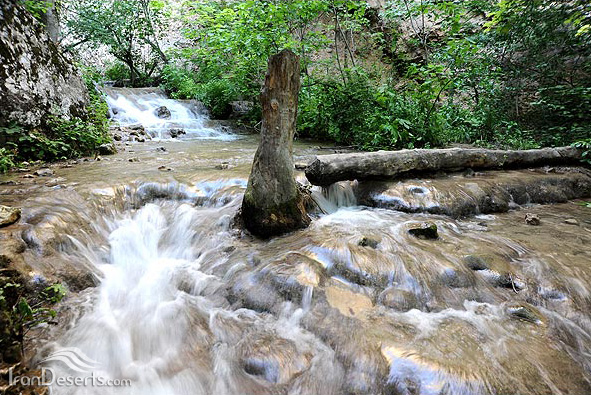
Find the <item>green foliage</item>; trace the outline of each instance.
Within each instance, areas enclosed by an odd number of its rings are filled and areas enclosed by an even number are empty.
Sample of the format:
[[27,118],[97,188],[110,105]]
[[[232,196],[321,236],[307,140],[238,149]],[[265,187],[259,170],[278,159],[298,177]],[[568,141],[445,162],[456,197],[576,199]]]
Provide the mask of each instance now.
[[2,147],[1,149],[0,147],[0,173],[3,173],[16,166],[14,158],[15,155],[14,152],[6,148]]
[[130,71],[127,66],[120,62],[115,62],[107,67],[104,73],[107,80],[111,81],[115,81],[117,82],[131,79]]
[[22,3],[29,12],[37,19],[41,22],[43,16],[52,5],[50,1],[40,0],[22,0]]
[[587,164],[591,165],[591,138],[586,138],[588,139],[578,141],[572,144],[573,147],[579,148],[584,150],[582,154],[582,161]]
[[34,280],[34,284],[24,284],[21,278],[0,276],[0,316],[3,326],[0,336],[0,345],[4,351],[9,348],[13,342],[18,342],[23,349],[25,337],[30,330],[40,325],[53,323],[57,313],[51,306],[59,302],[66,296],[66,291],[62,284],[57,283],[47,286],[41,281]]
[[159,1],[143,0],[131,1],[109,0],[79,0],[70,3],[69,17],[66,22],[71,36],[80,43],[85,43],[93,47],[104,45],[114,57],[128,68],[130,82],[132,86],[139,86],[152,82],[154,72],[169,60],[158,44],[163,30],[163,13],[164,3]]

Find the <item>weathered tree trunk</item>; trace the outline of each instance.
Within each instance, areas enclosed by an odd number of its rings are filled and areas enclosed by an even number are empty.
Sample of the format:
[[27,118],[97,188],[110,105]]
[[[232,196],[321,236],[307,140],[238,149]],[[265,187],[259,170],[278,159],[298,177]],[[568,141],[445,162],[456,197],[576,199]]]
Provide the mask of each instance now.
[[47,3],[47,9],[42,18],[49,36],[54,43],[58,43],[60,38],[61,31],[59,17],[59,10],[55,0],[49,0]]
[[255,156],[247,188],[242,205],[241,215],[246,228],[255,235],[266,238],[305,227],[311,222],[305,210],[302,195],[294,178],[292,147],[296,124],[300,75],[299,57],[289,50],[285,50],[270,58],[264,87],[260,97],[263,114],[261,140]]
[[450,149],[384,151],[365,153],[341,154],[318,156],[316,160],[307,167],[305,171],[307,179],[314,185],[329,185],[338,181],[348,180],[381,179],[396,178],[428,172],[445,171],[455,171],[469,168],[478,169],[523,168],[550,165],[557,165],[580,164],[582,150],[568,147],[528,150],[512,150],[462,149],[458,148]]

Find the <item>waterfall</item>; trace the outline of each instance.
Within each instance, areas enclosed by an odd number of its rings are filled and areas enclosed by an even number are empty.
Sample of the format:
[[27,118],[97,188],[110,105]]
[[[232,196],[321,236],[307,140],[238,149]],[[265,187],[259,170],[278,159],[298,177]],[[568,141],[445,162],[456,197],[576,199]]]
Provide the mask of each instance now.
[[[111,117],[115,121],[122,127],[128,127],[132,125],[141,124],[151,136],[158,139],[171,138],[171,132],[181,130],[186,134],[182,134],[183,138],[200,139],[215,139],[228,140],[235,139],[235,135],[223,131],[219,128],[209,127],[207,124],[208,118],[202,104],[194,100],[177,100],[169,99],[159,88],[103,88]],[[160,117],[157,111],[164,107],[171,114]]]

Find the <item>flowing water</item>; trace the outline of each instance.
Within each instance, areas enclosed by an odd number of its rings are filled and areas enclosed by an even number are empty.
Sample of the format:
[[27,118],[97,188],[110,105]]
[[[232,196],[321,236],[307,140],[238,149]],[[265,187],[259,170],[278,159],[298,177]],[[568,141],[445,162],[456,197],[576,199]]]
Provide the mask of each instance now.
[[[591,210],[570,203],[551,206],[535,206],[508,213],[455,220],[443,216],[407,213],[356,206],[353,183],[339,183],[325,190],[312,190],[319,207],[310,228],[267,241],[256,240],[233,228],[233,219],[239,207],[257,142],[253,136],[230,139],[223,135],[221,140],[163,141],[166,152],[156,151],[154,144],[136,144],[111,159],[56,170],[68,183],[58,188],[39,187],[24,204],[23,220],[30,225],[29,240],[49,235],[57,256],[95,272],[101,284],[68,297],[60,314],[62,324],[52,332],[53,341],[39,352],[39,359],[56,350],[75,347],[94,363],[94,371],[78,372],[57,361],[51,365],[58,376],[100,377],[112,380],[130,380],[130,387],[52,386],[54,394],[372,394],[591,393]],[[425,220],[438,225],[438,240],[417,239],[407,232],[410,227]],[[163,102],[137,94],[121,94],[118,103],[121,108],[141,102],[151,108]],[[295,142],[296,159],[305,161],[321,151],[307,143]],[[542,217],[542,226],[532,228],[523,222],[524,209]],[[51,252],[40,251],[27,259],[31,265]],[[577,218],[578,225],[565,224],[565,218]],[[157,170],[162,164],[172,169],[171,173]],[[140,162],[126,161],[133,154]]]

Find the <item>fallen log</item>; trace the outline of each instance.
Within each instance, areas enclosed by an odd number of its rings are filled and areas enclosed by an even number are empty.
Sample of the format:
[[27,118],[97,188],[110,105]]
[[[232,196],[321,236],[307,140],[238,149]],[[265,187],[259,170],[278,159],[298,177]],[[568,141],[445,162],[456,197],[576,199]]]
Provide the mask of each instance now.
[[550,165],[580,165],[583,151],[579,149],[570,147],[561,147],[529,150],[502,150],[453,148],[449,149],[424,149],[341,154],[323,155],[317,157],[305,170],[306,177],[314,185],[326,186],[338,181],[376,179],[394,179],[422,173],[431,173],[441,171],[457,171],[465,169],[511,169],[535,167]]

